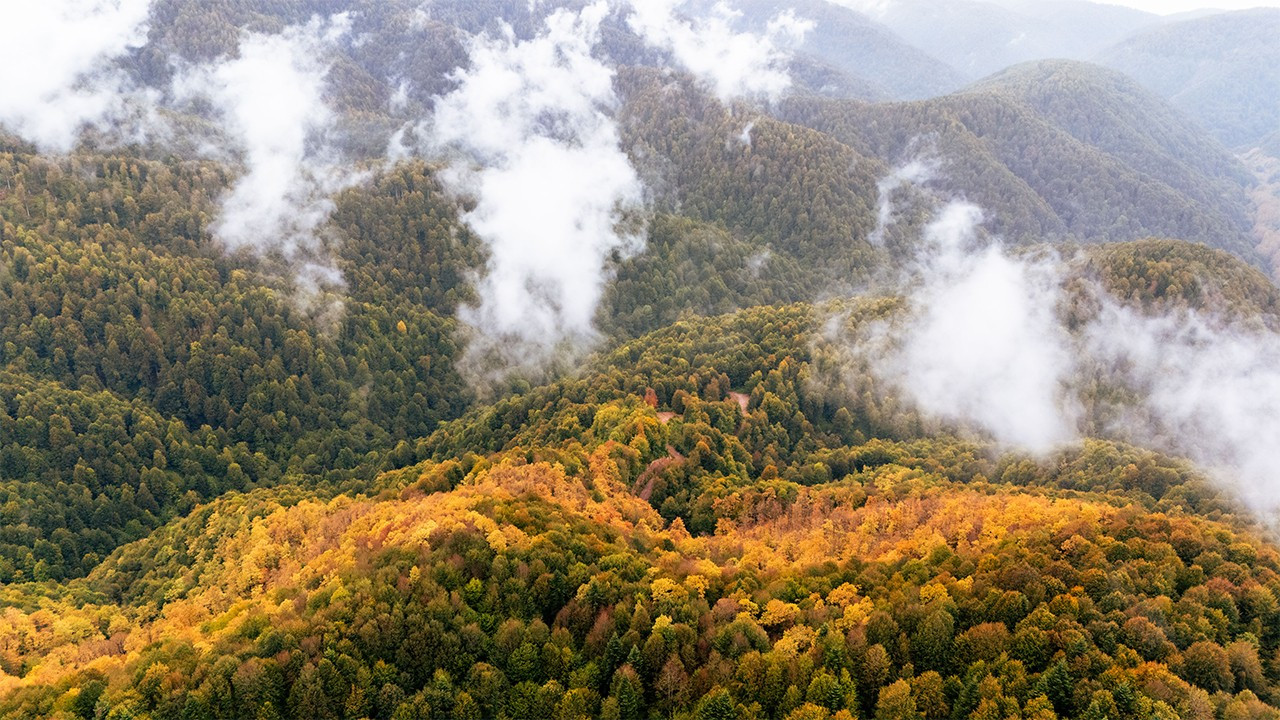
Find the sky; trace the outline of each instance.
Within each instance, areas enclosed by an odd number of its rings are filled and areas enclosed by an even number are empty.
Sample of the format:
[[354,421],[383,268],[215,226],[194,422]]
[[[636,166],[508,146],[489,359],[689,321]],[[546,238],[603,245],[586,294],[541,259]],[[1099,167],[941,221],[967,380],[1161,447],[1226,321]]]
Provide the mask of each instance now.
[[[1102,4],[1126,6],[1161,15],[1169,15],[1200,10],[1219,11],[1239,10],[1260,7],[1280,7],[1280,0],[1090,0]],[[875,15],[877,10],[882,11],[895,0],[833,0],[837,3]],[[991,0],[998,3],[1018,5],[1019,0]],[[1049,2],[1053,0],[1020,0],[1024,2]]]
[[1109,0],[1108,4],[1123,5],[1158,14],[1169,14],[1204,9],[1237,10],[1263,6],[1280,7],[1280,0]]

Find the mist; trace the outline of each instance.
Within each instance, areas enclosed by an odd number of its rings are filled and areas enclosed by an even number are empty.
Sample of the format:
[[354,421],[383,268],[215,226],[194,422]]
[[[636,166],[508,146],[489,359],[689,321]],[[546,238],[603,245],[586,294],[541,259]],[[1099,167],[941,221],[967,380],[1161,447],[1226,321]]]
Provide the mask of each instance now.
[[[1260,516],[1271,517],[1280,507],[1280,474],[1275,470],[1274,449],[1280,446],[1280,334],[1204,312],[1168,307],[1142,310],[1126,304],[1106,292],[1097,279],[1080,276],[1069,261],[1048,250],[1015,253],[982,238],[983,210],[958,199],[942,205],[922,234],[910,266],[904,269],[907,310],[858,340],[858,351],[882,384],[937,423],[992,441],[998,449],[1023,451],[1045,458],[1082,440],[1086,433],[1158,450],[1194,461]],[[920,163],[910,163],[881,182],[882,198],[899,186],[930,177]],[[1085,295],[1073,308],[1089,308],[1080,324],[1069,328],[1067,307],[1073,300],[1067,284]],[[881,207],[882,223],[894,213],[887,200]]]
[[1104,408],[1113,419],[1103,430],[1111,436],[1192,459],[1228,485],[1238,497],[1264,516],[1280,510],[1280,472],[1276,471],[1275,450],[1280,447],[1280,334],[1244,327],[1218,317],[1188,310],[1148,315],[1109,299],[1084,333],[1085,350],[1104,380],[1136,392],[1142,400],[1137,407]]
[[414,130],[422,140],[416,151],[448,159],[440,179],[469,206],[461,219],[490,249],[490,258],[476,286],[480,301],[459,311],[461,320],[473,331],[465,364],[482,377],[500,376],[512,368],[536,370],[566,351],[572,354],[595,342],[594,318],[614,259],[639,250],[643,242],[643,226],[634,219],[643,206],[643,187],[621,144],[611,113],[616,105],[613,70],[592,56],[609,5],[598,1],[577,13],[561,10],[547,18],[543,32],[532,40],[518,41],[510,30],[500,37],[477,36],[470,43],[470,67],[455,72],[456,89],[437,100],[434,117]]
[[[1065,381],[1072,368],[1069,336],[1059,322],[1055,311],[1060,300],[1053,261],[1029,262],[1011,258],[999,245],[982,246],[977,231],[984,218],[980,207],[958,200],[945,206],[925,230],[915,274],[909,284],[917,290],[909,295],[910,319],[895,335],[893,350],[875,356],[872,369],[915,403],[925,413],[944,422],[974,427],[1004,445],[1043,454],[1074,438],[1078,414],[1065,395]],[[919,176],[922,166],[914,163],[904,173]]]
[[885,244],[886,233],[896,220],[894,212],[894,194],[901,188],[912,186],[922,186],[933,178],[938,169],[938,162],[922,159],[916,159],[896,168],[887,176],[878,181],[877,223],[868,240],[874,246],[882,248]]
[[304,298],[341,285],[341,277],[320,234],[333,209],[332,195],[359,177],[342,167],[332,140],[336,118],[325,99],[331,46],[348,31],[348,16],[337,15],[327,19],[316,18],[304,25],[290,27],[275,35],[245,33],[240,43],[238,56],[206,66],[182,68],[172,88],[178,101],[206,101],[213,107],[224,135],[213,140],[217,152],[227,151],[243,165],[243,172],[221,199],[218,214],[211,227],[214,238],[230,252],[247,250],[263,257],[276,257],[286,262]]
[[[0,7],[0,125],[46,152],[64,153],[74,149],[86,127],[112,132],[127,129],[135,100],[145,99],[145,93],[134,87],[114,62],[145,43],[150,0],[9,0]],[[145,102],[141,102],[141,112],[147,112]]]
[[679,11],[687,0],[630,0],[629,26],[649,44],[669,52],[679,66],[705,82],[717,97],[726,102],[740,97],[776,100],[791,86],[791,78],[787,69],[791,49],[802,43],[805,36],[814,26],[811,21],[798,18],[791,9],[780,12],[768,24],[764,35],[734,31],[732,24],[738,13],[726,2],[717,2],[708,16],[693,18],[682,16]]

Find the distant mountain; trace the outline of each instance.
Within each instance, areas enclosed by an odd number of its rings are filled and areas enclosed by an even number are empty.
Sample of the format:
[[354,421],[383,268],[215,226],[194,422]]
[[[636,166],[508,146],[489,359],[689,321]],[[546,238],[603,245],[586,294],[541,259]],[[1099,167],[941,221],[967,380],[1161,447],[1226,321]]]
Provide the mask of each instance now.
[[970,92],[998,92],[1022,102],[1078,140],[1098,148],[1202,202],[1211,204],[1235,193],[1250,182],[1247,170],[1219,143],[1207,135],[1182,114],[1123,75],[1093,65],[1067,61],[1043,61],[1016,66],[971,86]]
[[1151,28],[1110,48],[1097,57],[1100,62],[1132,76],[1201,123],[1230,147],[1252,147],[1280,129],[1280,42],[1280,9],[1259,9],[1215,15]]
[[991,228],[1013,240],[1029,242],[1052,238],[1098,241],[1134,239],[1152,235],[1195,239],[1256,261],[1245,190],[1251,181],[1246,170],[1223,148],[1162,101],[1116,73],[1082,63],[1052,61],[1019,66],[949,96],[926,101],[872,105],[854,102],[795,101],[783,113],[787,118],[813,127],[894,165],[917,156],[934,159],[942,165],[933,186],[943,193],[965,196],[991,210]]
[[[796,63],[802,67],[807,63],[821,64],[881,89],[880,97],[862,97],[858,99],[917,99],[935,96],[955,89],[965,84],[965,76],[937,58],[903,40],[887,27],[853,10],[825,0],[794,0],[787,4],[798,17],[812,21],[814,26],[796,52]],[[781,4],[768,0],[737,0],[733,6],[741,13],[743,26],[760,31],[778,12]],[[797,78],[802,84],[822,94],[835,95],[836,88],[828,88],[808,82],[802,71]]]
[[835,3],[862,10],[912,44],[945,62],[970,79],[975,79],[1024,61],[1049,58],[1087,59],[1109,45],[1160,21],[1157,16],[1128,8],[1073,0],[1044,1],[1030,0],[896,0],[886,3],[867,0],[831,0]]

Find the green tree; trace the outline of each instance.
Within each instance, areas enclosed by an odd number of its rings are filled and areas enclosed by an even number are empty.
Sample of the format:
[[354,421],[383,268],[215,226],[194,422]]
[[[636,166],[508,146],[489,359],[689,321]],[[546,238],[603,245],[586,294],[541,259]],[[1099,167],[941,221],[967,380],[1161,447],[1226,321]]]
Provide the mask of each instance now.
[[735,720],[738,716],[736,705],[728,691],[721,687],[717,687],[699,700],[696,710],[697,720]]

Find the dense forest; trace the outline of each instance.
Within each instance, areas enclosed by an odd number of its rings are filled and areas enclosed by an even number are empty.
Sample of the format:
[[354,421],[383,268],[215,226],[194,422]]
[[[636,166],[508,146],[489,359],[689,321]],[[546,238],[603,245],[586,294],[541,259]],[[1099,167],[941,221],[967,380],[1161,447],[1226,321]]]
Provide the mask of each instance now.
[[1002,208],[994,229],[1010,240],[1029,242],[1068,239],[1089,242],[1162,236],[1205,242],[1253,259],[1257,241],[1251,232],[1250,209],[1244,190],[1253,180],[1241,163],[1181,116],[1123,76],[1081,63],[1047,61],[1017,66],[953,95],[924,101],[873,104],[846,100],[801,100],[786,111],[786,117],[819,130],[893,164],[909,160],[913,153],[936,160],[943,168],[937,187],[946,193],[963,193],[983,206]]
[[[1267,508],[1229,479],[1171,426],[1141,432],[1159,383],[1124,376],[1141,357],[1097,355],[1099,317],[1192,325],[1194,347],[1280,334],[1280,289],[1267,273],[1280,253],[1275,147],[1236,157],[1222,132],[1118,72],[1076,61],[1032,60],[981,79],[953,62],[965,46],[919,47],[932,4],[908,3],[879,21],[843,3],[737,1],[735,13],[695,0],[646,26],[637,3],[438,0],[152,0],[139,36],[108,64],[134,96],[151,99],[155,126],[133,135],[86,120],[69,150],[50,149],[0,106],[0,717],[112,720],[511,718],[712,720],[1280,718],[1280,549]],[[1069,378],[1074,438],[1045,452],[1008,442],[994,429],[938,412],[884,368],[930,314],[929,301],[974,279],[1035,302],[1081,363]],[[521,277],[524,304],[587,307],[590,328],[548,345],[543,362],[480,368],[490,279],[512,257],[598,276],[599,295],[555,295],[563,273]],[[253,137],[220,102],[236,64],[282,48],[306,48],[322,101],[307,132]],[[537,184],[577,187],[562,163],[578,172],[617,160],[638,189],[599,199],[592,187],[573,195],[566,231],[618,240],[561,252],[531,224],[492,222],[486,192],[516,178],[530,156]],[[518,150],[433,141],[452,102],[467,109],[467,134],[495,133],[480,104],[458,99],[499,58],[506,77],[583,69],[581,88],[525,86],[501,110],[498,136],[527,119]],[[237,244],[226,239],[235,194],[281,146],[289,172],[287,237]],[[689,52],[702,44],[763,50],[768,61],[730,87]],[[511,194],[504,199],[552,225],[559,210]],[[1019,30],[1026,17],[985,7],[988,26]],[[1056,47],[1092,52],[1115,38],[1070,39],[1064,29]],[[787,81],[778,97],[750,88],[763,77]],[[1093,12],[1145,29],[1141,13]],[[1002,319],[998,301],[964,329]],[[495,342],[546,350],[509,331]],[[203,96],[178,89],[211,77]],[[1181,335],[1156,336],[1172,356]],[[517,251],[498,241],[516,225]]]
[[[713,717],[1200,717],[1259,717],[1272,693],[1280,559],[1228,500],[1187,464],[1124,445],[1093,441],[1044,465],[1016,455],[993,458],[968,441],[920,436],[913,412],[815,391],[832,356],[810,342],[819,310],[791,305],[678,324],[600,357],[591,373],[469,412],[400,453],[407,467],[377,476],[362,493],[326,497],[296,485],[232,492],[112,555],[73,585],[38,584],[8,591],[3,670],[29,681],[8,694],[12,716],[110,712],[155,717],[643,717],[653,712]],[[1114,282],[1161,272],[1136,248],[1121,255]],[[894,300],[841,306],[850,323],[894,312]]]

